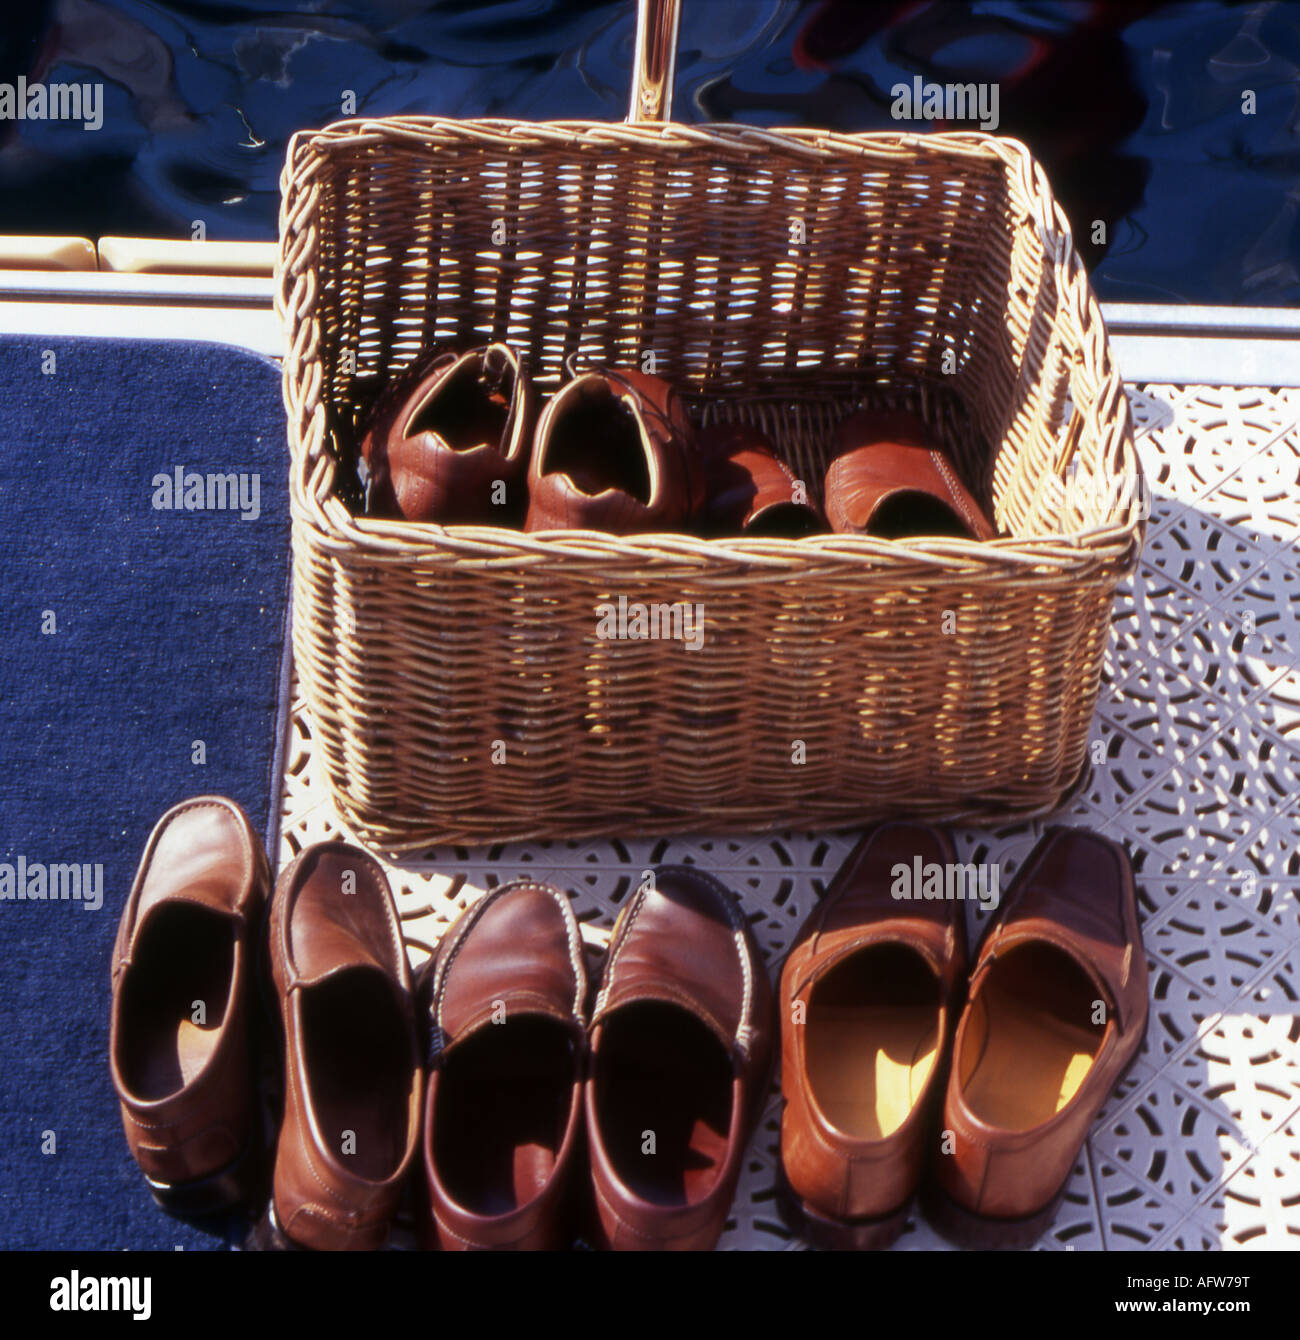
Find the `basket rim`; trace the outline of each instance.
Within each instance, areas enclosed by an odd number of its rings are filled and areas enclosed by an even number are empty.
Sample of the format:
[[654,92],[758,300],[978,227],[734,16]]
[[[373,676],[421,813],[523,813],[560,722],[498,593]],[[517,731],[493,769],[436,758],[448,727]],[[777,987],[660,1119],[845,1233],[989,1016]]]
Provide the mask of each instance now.
[[290,496],[294,537],[316,550],[340,556],[364,557],[368,562],[498,569],[564,561],[568,568],[609,576],[620,570],[657,570],[661,575],[716,572],[720,567],[806,576],[818,571],[830,574],[866,568],[901,576],[909,569],[918,581],[929,575],[949,577],[964,573],[982,581],[997,574],[1014,577],[1048,569],[1065,575],[1112,565],[1124,573],[1136,564],[1146,528],[1143,519],[1084,532],[982,541],[956,537],[914,537],[897,540],[845,534],[819,534],[798,539],[702,538],[679,531],[622,536],[594,531],[526,532],[506,527],[410,522],[372,517],[356,517],[335,497],[326,498],[327,518],[321,525],[321,500],[294,488]]
[[[1106,414],[1113,422],[1097,435],[1110,446],[1103,454],[1113,472],[1134,480],[1140,495],[1144,477],[1135,445],[1128,402],[1112,355],[1105,319],[1073,242],[1072,230],[1037,159],[1022,141],[977,130],[924,133],[909,131],[834,132],[804,127],[771,129],[735,123],[616,123],[588,120],[525,121],[506,118],[463,119],[418,115],[350,118],[294,133],[289,142],[281,183],[280,237],[275,270],[276,306],[285,328],[284,390],[289,422],[291,512],[295,537],[339,555],[363,553],[373,561],[501,567],[563,559],[572,564],[705,568],[711,564],[800,572],[860,569],[971,574],[972,579],[1049,569],[1060,573],[1113,564],[1126,573],[1136,565],[1147,525],[1137,501],[1116,510],[1112,523],[1032,537],[1003,537],[993,541],[930,537],[886,540],[863,536],[819,535],[796,540],[731,538],[711,541],[687,534],[617,536],[598,532],[534,532],[487,526],[451,526],[354,516],[332,492],[334,461],[307,444],[323,433],[318,331],[311,313],[317,281],[314,222],[316,168],[333,153],[369,143],[428,148],[431,137],[504,149],[570,147],[592,151],[621,147],[672,153],[687,145],[747,155],[760,148],[812,161],[850,157],[896,160],[900,153],[997,160],[1016,175],[1030,207],[1019,216],[1036,224],[1063,303],[1070,294],[1083,309],[1094,339],[1085,340],[1074,356],[1097,365],[1097,391],[1089,403],[1074,406],[1076,414]],[[301,367],[306,373],[306,397],[295,395]]]
[[684,144],[708,145],[728,150],[778,149],[806,158],[831,157],[847,152],[888,157],[891,149],[923,150],[941,156],[961,156],[1035,162],[1032,152],[1021,139],[978,130],[926,132],[905,130],[833,131],[812,126],[764,127],[741,122],[615,122],[591,119],[527,120],[501,117],[461,118],[414,114],[391,116],[342,118],[320,127],[299,129],[289,138],[285,163],[291,167],[295,154],[309,149],[325,153],[375,139],[397,145],[433,135],[513,149],[532,142],[541,146],[568,145],[603,149],[617,143],[649,150],[658,145],[674,150]]

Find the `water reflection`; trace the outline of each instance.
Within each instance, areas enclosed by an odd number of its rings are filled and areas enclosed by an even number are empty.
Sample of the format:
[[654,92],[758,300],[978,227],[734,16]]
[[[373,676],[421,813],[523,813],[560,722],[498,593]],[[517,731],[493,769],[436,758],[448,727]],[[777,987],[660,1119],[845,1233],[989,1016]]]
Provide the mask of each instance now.
[[[1046,167],[1103,298],[1300,305],[1300,5],[1115,2],[958,5],[921,0],[685,0],[675,98],[677,118],[861,130],[894,128],[891,88],[902,81],[997,83],[1000,131],[1029,142]],[[213,237],[268,238],[274,236],[279,172],[288,135],[339,117],[350,89],[359,113],[617,119],[625,112],[633,32],[633,0],[373,0],[364,4],[318,0],[298,7],[202,0],[47,0],[9,12],[0,35],[0,80],[104,82],[104,128],[94,132],[57,122],[0,122],[0,230],[11,232],[135,233],[185,237],[199,218]]]

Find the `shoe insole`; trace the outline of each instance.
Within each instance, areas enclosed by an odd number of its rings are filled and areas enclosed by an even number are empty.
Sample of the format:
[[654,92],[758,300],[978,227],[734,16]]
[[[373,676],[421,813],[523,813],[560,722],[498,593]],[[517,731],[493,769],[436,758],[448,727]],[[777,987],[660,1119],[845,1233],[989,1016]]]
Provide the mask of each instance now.
[[407,1145],[410,1089],[415,1062],[413,1036],[386,977],[377,969],[358,966],[302,990],[302,1034],[308,1085],[308,1097],[327,1148],[340,1164],[368,1180],[381,1181],[391,1176],[400,1164]]
[[934,1069],[938,1048],[938,1017],[934,1007],[825,1007],[805,1036],[808,1077],[824,1117],[837,1129],[856,1138],[872,1140],[884,1138],[900,1128],[920,1098]]
[[844,1134],[863,1140],[882,1139],[900,1128],[922,1097],[936,1065],[939,1039],[938,981],[923,959],[904,945],[886,944],[863,949],[835,966],[815,985],[810,999],[804,1037],[805,1062],[812,1092],[825,1120]]
[[972,1008],[975,1013],[967,1032],[973,1044],[962,1064],[964,1089],[971,1109],[984,1121],[1003,1129],[1026,1130],[1041,1124],[1061,1111],[1077,1092],[1090,1071],[1104,1036],[1104,1026],[1091,1024],[1096,989],[1069,956],[1048,946],[1025,946],[996,963]]
[[599,1132],[616,1173],[639,1198],[661,1206],[697,1205],[713,1190],[725,1161],[732,1106],[732,1066],[722,1043],[704,1024],[681,1007],[652,1001],[623,1006],[606,1021],[596,1061],[596,1107]]
[[234,925],[217,912],[190,904],[178,903],[156,909],[142,928],[123,987],[120,1015],[118,1067],[128,1089],[140,1100],[155,1101],[177,1092],[200,1073],[215,1049],[229,1004],[234,964]]
[[438,1078],[433,1135],[434,1157],[441,1181],[453,1199],[467,1210],[480,1215],[496,1215],[524,1207],[544,1190],[552,1175],[568,1123],[577,1080],[575,1051],[567,1030],[553,1018],[523,1017],[483,1028],[449,1053]]

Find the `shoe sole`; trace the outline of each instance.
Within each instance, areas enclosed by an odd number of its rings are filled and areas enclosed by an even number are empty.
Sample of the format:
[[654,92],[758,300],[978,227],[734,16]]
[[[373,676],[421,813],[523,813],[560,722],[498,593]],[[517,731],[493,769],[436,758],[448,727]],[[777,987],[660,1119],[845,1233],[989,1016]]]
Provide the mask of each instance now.
[[228,1166],[206,1177],[183,1183],[167,1183],[145,1177],[154,1200],[168,1213],[178,1218],[198,1218],[218,1214],[255,1199],[260,1178],[261,1162],[257,1139],[252,1139],[242,1152]]
[[260,1217],[249,1231],[243,1243],[243,1250],[248,1251],[261,1251],[308,1252],[312,1250],[290,1239],[281,1226],[275,1211],[274,1200],[271,1199]]
[[1019,1219],[1004,1219],[978,1215],[959,1205],[931,1181],[922,1192],[923,1209],[929,1223],[948,1241],[962,1248],[980,1250],[1024,1250],[1033,1246],[1051,1226],[1056,1217],[1065,1194],[1064,1185],[1046,1206],[1030,1215]]
[[840,1251],[871,1251],[888,1249],[898,1238],[906,1226],[911,1198],[896,1210],[882,1216],[847,1220],[834,1219],[816,1211],[794,1193],[782,1171],[778,1189],[778,1207],[788,1228],[811,1245],[825,1250]]

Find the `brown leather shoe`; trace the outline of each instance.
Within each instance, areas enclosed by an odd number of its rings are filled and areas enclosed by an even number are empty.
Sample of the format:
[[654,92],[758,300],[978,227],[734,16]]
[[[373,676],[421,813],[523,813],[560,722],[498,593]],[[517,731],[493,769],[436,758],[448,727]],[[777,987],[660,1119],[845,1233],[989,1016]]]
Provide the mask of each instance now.
[[584,372],[567,383],[548,402],[539,418],[528,476],[529,500],[526,531],[581,529],[624,535],[677,529],[693,518],[703,503],[704,480],[696,452],[693,428],[674,389],[661,379],[630,369]]
[[434,351],[387,387],[369,416],[360,450],[370,472],[370,510],[377,514],[445,524],[516,524],[523,511],[523,482],[532,432],[532,395],[515,350],[499,343],[463,351]]
[[584,1093],[600,1242],[615,1249],[710,1249],[717,1243],[731,1207],[744,1150],[767,1092],[771,1054],[771,994],[766,972],[735,897],[715,879],[690,866],[661,866],[625,907],[615,926],[591,1026],[591,1065]]
[[422,1085],[409,974],[395,906],[382,867],[366,853],[343,842],[326,842],[307,849],[280,874],[272,901],[269,940],[270,963],[284,1039],[285,1107],[275,1160],[271,1226],[293,1246],[333,1250],[372,1250],[384,1244],[417,1143]]
[[152,831],[119,925],[113,957],[109,1059],[128,1145],[159,1203],[178,1214],[199,1215],[223,1209],[252,1195],[259,1161],[260,1125],[249,1044],[250,1016],[256,971],[253,947],[269,885],[269,865],[260,842],[241,807],[226,798],[204,795],[169,809]]
[[796,479],[790,469],[779,459],[768,438],[759,429],[740,423],[717,423],[700,431],[697,442],[706,477],[706,498],[702,518],[704,533],[715,536],[742,535],[751,538],[796,538],[826,529],[818,511],[805,497],[796,501]]
[[894,539],[912,536],[951,536],[987,540],[998,538],[993,527],[959,477],[946,452],[935,441],[923,421],[904,411],[861,411],[844,420],[835,431],[834,458],[825,479],[825,509],[831,529],[838,533],[861,534]]
[[1138,1054],[1146,1028],[1148,970],[1140,933],[1132,868],[1127,852],[1117,844],[1082,830],[1048,829],[1009,888],[1002,916],[981,947],[970,981],[969,1001],[958,1024],[942,1119],[943,1138],[935,1142],[930,1218],[945,1235],[962,1244],[995,1247],[1029,1246],[1050,1224],[1097,1111]]
[[446,933],[423,978],[422,1002],[429,1019],[429,1074],[423,1136],[423,1153],[431,1221],[425,1229],[445,1249],[555,1250],[572,1244],[571,1195],[581,1148],[581,1088],[586,1056],[586,1029],[583,1011],[587,985],[580,932],[566,894],[547,885],[523,879],[496,888],[467,910]]
[[800,931],[781,973],[782,1087],[785,1103],[780,1134],[786,1206],[793,1227],[817,1244],[837,1248],[887,1247],[900,1233],[923,1172],[944,1076],[947,1046],[965,967],[964,904],[950,899],[894,898],[900,870],[912,881],[915,870],[956,865],[948,834],[923,823],[887,822],[865,833]]

